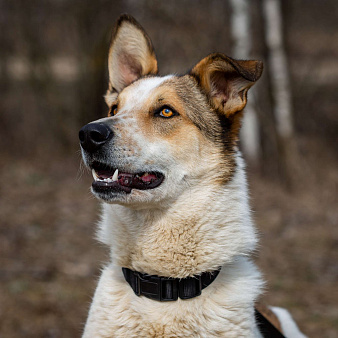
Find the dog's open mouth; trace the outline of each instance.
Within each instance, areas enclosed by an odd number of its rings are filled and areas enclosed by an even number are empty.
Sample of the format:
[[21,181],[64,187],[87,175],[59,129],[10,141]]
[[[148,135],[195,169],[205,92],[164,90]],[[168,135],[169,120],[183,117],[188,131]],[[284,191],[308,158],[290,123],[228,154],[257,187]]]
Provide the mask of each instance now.
[[100,164],[94,164],[92,167],[92,173],[95,181],[91,184],[94,191],[101,192],[121,192],[130,193],[134,189],[144,190],[153,189],[159,186],[162,182],[164,178],[164,174],[157,172],[150,172],[152,171],[133,173],[123,172],[119,172],[118,168],[110,168],[104,165]]

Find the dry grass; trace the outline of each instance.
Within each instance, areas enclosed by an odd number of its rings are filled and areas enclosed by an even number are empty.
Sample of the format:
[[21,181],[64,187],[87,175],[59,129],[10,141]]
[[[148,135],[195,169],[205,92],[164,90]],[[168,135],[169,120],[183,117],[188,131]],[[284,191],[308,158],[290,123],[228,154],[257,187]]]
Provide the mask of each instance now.
[[[0,236],[1,243],[0,294],[0,315],[1,337],[80,337],[101,264],[107,259],[107,252],[94,240],[95,222],[98,217],[98,204],[89,193],[91,179],[89,174],[79,175],[79,158],[75,155],[70,159],[60,158],[35,164],[27,161],[1,160],[1,198],[0,211],[1,215]],[[257,261],[268,281],[265,299],[268,303],[289,308],[304,332],[313,337],[336,337],[338,329],[338,296],[336,288],[338,271],[338,257],[337,250],[338,234],[337,225],[338,215],[336,198],[338,177],[332,154],[318,152],[305,161],[309,170],[304,170],[304,178],[293,193],[284,191],[276,182],[269,181],[253,173],[249,175],[256,221],[261,234],[261,247],[258,254]],[[317,172],[311,171],[311,163],[319,160],[323,161]]]

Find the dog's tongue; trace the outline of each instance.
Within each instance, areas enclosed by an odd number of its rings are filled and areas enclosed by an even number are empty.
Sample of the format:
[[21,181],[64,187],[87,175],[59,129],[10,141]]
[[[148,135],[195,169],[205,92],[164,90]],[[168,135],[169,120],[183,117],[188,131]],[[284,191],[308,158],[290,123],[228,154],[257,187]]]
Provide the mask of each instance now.
[[153,181],[157,179],[156,175],[147,173],[143,174],[142,176],[130,174],[128,173],[120,173],[118,177],[118,181],[120,185],[127,186],[129,186],[141,184],[149,184]]
[[144,175],[139,178],[144,182],[150,182],[158,178],[156,176],[155,174],[145,173]]

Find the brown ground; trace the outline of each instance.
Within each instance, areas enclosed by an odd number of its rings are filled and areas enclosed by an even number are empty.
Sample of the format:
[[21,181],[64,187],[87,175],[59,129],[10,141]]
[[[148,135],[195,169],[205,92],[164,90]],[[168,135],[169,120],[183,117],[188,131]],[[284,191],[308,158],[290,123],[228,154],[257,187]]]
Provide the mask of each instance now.
[[[79,155],[74,155],[70,160],[60,159],[33,164],[27,161],[1,160],[0,212],[1,216],[0,235],[0,279],[1,283],[0,298],[0,317],[1,337],[79,337],[84,323],[101,265],[107,260],[107,251],[93,239],[99,210],[97,201],[88,193],[91,179],[87,172],[81,173]],[[310,154],[304,164],[303,176],[296,191],[292,193],[284,191],[281,186],[254,173],[249,175],[255,217],[261,234],[261,246],[256,258],[267,280],[266,302],[278,306],[287,307],[293,314],[303,331],[311,337],[337,337],[338,327],[338,295],[337,291],[338,259],[337,245],[338,231],[337,188],[338,176],[333,152]],[[315,160],[323,163],[316,172],[310,170]]]

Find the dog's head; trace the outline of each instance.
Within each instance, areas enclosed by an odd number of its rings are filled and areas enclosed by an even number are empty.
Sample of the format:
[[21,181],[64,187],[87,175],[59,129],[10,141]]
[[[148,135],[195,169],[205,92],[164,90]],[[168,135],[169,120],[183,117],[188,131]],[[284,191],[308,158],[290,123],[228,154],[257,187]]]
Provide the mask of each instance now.
[[94,179],[92,191],[97,197],[107,202],[131,205],[144,205],[160,203],[170,203],[188,188],[210,184],[218,185],[227,182],[234,172],[236,165],[234,155],[239,132],[242,111],[246,104],[248,90],[259,78],[262,72],[262,63],[258,61],[239,61],[218,53],[212,54],[201,60],[188,74],[181,76],[158,76],[157,60],[150,40],[141,26],[131,16],[123,15],[119,19],[113,32],[108,60],[109,76],[109,87],[105,98],[109,109],[108,117],[90,123],[82,128],[79,135],[85,164],[92,169]]

